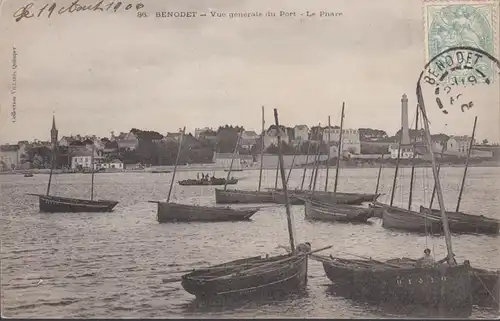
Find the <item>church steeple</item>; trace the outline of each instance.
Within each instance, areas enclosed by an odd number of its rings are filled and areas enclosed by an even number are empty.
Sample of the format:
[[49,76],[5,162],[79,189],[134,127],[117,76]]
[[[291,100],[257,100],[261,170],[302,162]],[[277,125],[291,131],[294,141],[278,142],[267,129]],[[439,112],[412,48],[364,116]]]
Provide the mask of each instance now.
[[53,115],[53,119],[51,133],[51,143],[54,149],[57,145],[58,135],[58,131],[56,127],[55,116],[56,115]]

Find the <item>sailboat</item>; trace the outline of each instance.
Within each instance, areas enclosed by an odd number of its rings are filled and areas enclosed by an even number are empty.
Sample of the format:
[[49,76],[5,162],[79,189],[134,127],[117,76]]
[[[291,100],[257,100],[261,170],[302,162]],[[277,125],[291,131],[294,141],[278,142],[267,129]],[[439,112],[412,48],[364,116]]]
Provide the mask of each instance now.
[[224,221],[239,221],[248,220],[260,209],[258,208],[234,209],[229,207],[216,207],[181,204],[170,202],[170,199],[174,183],[185,132],[185,126],[181,133],[173,174],[166,202],[156,201],[148,201],[151,203],[157,203],[157,219],[159,223],[174,222],[180,222],[203,221],[209,222]]
[[[340,160],[342,145],[342,140],[343,124],[345,103],[343,103],[342,108],[340,129],[339,142],[337,150],[337,161],[335,182],[333,194],[332,196],[322,194],[318,196],[314,195],[316,181],[313,185],[312,194],[304,199],[305,203],[305,217],[308,219],[328,221],[353,222],[365,222],[373,215],[373,211],[369,208],[358,207],[353,205],[347,201],[343,204],[338,204],[340,203],[337,198],[337,189]],[[325,185],[325,192],[327,192],[328,182],[328,176],[327,174]],[[317,176],[317,170],[315,174]],[[362,202],[361,199],[359,205]]]
[[[457,202],[456,211],[446,211],[450,222],[450,228],[451,232],[464,233],[498,234],[500,229],[500,220],[482,216],[464,213],[459,211],[466,178],[469,160],[471,153],[475,136],[475,132],[477,121],[477,115],[474,121],[473,131],[465,163],[465,167]],[[434,198],[435,189],[434,189],[429,208],[425,208],[424,206],[420,206],[420,213],[425,214],[431,213],[432,214],[436,214],[440,211],[436,209],[432,209],[432,202]]]
[[[278,142],[280,170],[286,203],[285,204],[291,253],[284,255],[273,256],[264,258],[258,257],[246,258],[196,270],[182,276],[182,285],[185,290],[200,299],[209,301],[215,299],[239,299],[243,297],[269,296],[274,298],[278,295],[303,292],[307,284],[308,258],[311,254],[331,247],[327,247],[313,251],[309,243],[300,244],[295,248],[295,238],[285,175],[283,167],[283,158],[281,148],[281,134],[278,132]],[[277,128],[279,128],[277,109],[273,109]]]
[[466,260],[463,264],[458,264],[455,260],[452,249],[451,236],[438,174],[434,153],[431,147],[431,137],[427,118],[421,92],[420,84],[418,84],[417,95],[424,122],[426,138],[432,159],[432,167],[440,208],[440,212],[447,250],[446,264],[436,264],[428,266],[419,266],[400,259],[396,259],[384,262],[370,259],[353,260],[317,255],[310,257],[321,262],[327,277],[336,285],[350,289],[351,295],[357,298],[378,302],[383,301],[395,304],[423,305],[431,307],[445,308],[446,310],[465,311],[470,312],[472,308],[470,270],[471,272],[470,262]]
[[[435,234],[436,233],[441,233],[443,228],[439,215],[428,214],[424,214],[411,210],[414,173],[414,160],[416,153],[415,147],[416,143],[416,139],[414,140],[413,145],[412,172],[411,177],[409,199],[407,209],[399,207],[393,206],[401,154],[401,150],[403,133],[403,128],[402,126],[398,149],[398,153],[395,171],[391,193],[391,199],[389,205],[378,203],[374,203],[382,208],[382,225],[384,228],[401,230],[412,232],[418,232]],[[419,107],[417,104],[416,115],[415,130],[418,130]],[[406,95],[402,98],[405,99]]]
[[[265,191],[261,190],[262,178],[263,164],[264,142],[265,127],[264,110],[264,106],[262,106],[262,121],[261,144],[260,158],[259,179],[258,187],[257,191],[229,189],[225,185],[224,189],[215,189],[215,195],[216,203],[221,204],[229,204],[233,203],[250,204],[254,203],[258,204],[271,203],[275,203],[274,195],[272,191]],[[230,165],[231,168],[234,159],[234,153],[233,158]],[[230,167],[229,173],[232,171]]]
[[55,121],[55,116],[53,116],[53,120],[51,132],[52,150],[51,168],[49,178],[46,194],[36,194],[28,193],[28,195],[37,196],[39,197],[39,208],[40,212],[48,212],[52,213],[57,212],[110,212],[118,203],[117,201],[109,200],[94,200],[94,157],[95,149],[92,150],[91,171],[92,171],[91,192],[90,199],[81,199],[56,196],[50,195],[50,190],[52,177],[56,162],[57,150],[57,138],[58,132]]

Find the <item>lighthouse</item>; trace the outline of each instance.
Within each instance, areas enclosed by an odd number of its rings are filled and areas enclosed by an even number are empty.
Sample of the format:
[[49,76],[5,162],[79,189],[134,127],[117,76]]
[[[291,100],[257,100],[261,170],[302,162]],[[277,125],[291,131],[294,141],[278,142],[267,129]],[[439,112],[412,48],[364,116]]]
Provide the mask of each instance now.
[[409,131],[408,118],[408,99],[406,94],[403,94],[401,100],[401,120],[402,136],[401,145],[409,145],[410,143]]

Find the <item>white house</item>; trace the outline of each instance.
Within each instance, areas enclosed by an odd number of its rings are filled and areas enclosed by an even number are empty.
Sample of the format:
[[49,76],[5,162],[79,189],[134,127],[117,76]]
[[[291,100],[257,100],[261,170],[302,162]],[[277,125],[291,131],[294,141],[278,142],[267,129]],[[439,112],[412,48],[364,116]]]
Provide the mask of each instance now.
[[[361,154],[361,146],[359,130],[357,129],[344,129],[342,135],[342,151],[344,152],[346,151],[352,154]],[[332,127],[327,127],[323,129],[323,142],[327,143],[329,139],[328,134],[330,134],[330,142],[338,142],[340,137],[340,129]]]
[[122,170],[124,169],[124,165],[123,162],[117,159],[113,159],[112,161],[108,162],[104,162],[100,164],[95,164],[99,166],[97,167],[96,165],[96,169],[100,168],[109,169],[117,169]]
[[[76,169],[80,167],[84,169],[91,169],[92,163],[92,150],[84,149],[80,149],[76,151],[75,151],[71,159],[71,167],[72,169]],[[98,157],[97,151],[94,151],[94,168],[99,168],[101,163],[102,163],[102,157]]]
[[260,136],[256,134],[255,131],[244,131],[241,136],[240,146],[247,149],[251,149],[257,142],[257,140],[259,137]]
[[[400,152],[400,159],[412,159],[413,157],[414,150],[413,149],[413,145],[403,145],[402,143]],[[389,146],[389,152],[391,156],[390,157],[394,159],[398,159],[398,154],[399,144],[395,143]]]
[[294,140],[298,143],[299,143],[310,140],[309,139],[309,129],[307,125],[297,125],[293,128],[294,134]]
[[[264,148],[267,148],[272,145],[278,146],[278,141],[277,136],[278,132],[275,125],[271,125],[264,135]],[[288,143],[290,142],[286,128],[283,126],[281,126],[280,133],[282,141]]]
[[447,153],[462,155],[464,156],[467,155],[472,137],[466,135],[464,136],[451,136],[448,140],[446,144],[446,149]]

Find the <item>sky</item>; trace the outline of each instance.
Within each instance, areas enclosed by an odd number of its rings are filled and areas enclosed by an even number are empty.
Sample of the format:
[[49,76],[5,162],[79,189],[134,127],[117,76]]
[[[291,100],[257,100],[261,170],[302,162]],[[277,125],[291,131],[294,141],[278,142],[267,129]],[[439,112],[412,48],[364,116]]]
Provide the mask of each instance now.
[[[345,128],[367,127],[386,130],[391,136],[401,127],[401,95],[407,93],[409,102],[409,124],[414,118],[416,102],[415,87],[419,75],[426,62],[424,12],[421,0],[312,0],[308,1],[214,0],[143,0],[144,10],[150,17],[138,18],[135,11],[105,12],[79,12],[14,21],[12,14],[27,1],[0,0],[0,89],[0,143],[14,143],[20,140],[49,140],[53,112],[55,114],[60,137],[73,134],[106,136],[135,128],[158,131],[163,134],[176,131],[184,126],[193,133],[195,128],[233,124],[259,132],[261,125],[261,106],[265,106],[266,127],[274,123],[272,108],[277,108],[281,124],[292,126],[296,124],[325,125],[329,115],[333,126],[340,123],[341,103],[345,102]],[[476,107],[467,113],[455,112],[443,116],[430,97],[426,102],[432,133],[471,135],[474,115],[478,116],[476,139],[500,142],[500,85],[496,83],[468,92]],[[277,12],[277,17],[249,18],[155,18],[155,11]],[[12,122],[12,68],[13,46],[16,50],[16,121]],[[309,17],[299,16],[307,10],[314,12],[325,11],[343,13],[335,17]],[[495,56],[498,57],[498,13],[491,15],[491,24],[497,28],[495,35]],[[296,17],[279,17],[279,10],[298,13]],[[36,0],[32,8],[40,8],[51,0]],[[57,0],[57,6],[68,6],[70,1]],[[97,0],[80,0],[80,4],[96,4]]]

